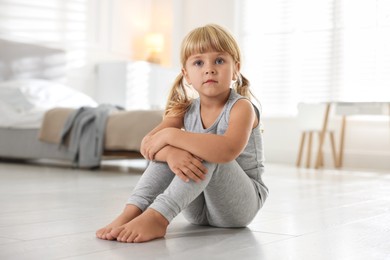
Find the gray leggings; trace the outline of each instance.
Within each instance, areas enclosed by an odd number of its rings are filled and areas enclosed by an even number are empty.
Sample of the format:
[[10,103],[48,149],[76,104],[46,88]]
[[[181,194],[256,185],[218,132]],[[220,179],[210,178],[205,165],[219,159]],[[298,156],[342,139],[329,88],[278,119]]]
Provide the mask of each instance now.
[[181,212],[188,221],[194,224],[203,225],[209,225],[219,227],[244,227],[252,221],[262,204],[257,190],[254,183],[242,169],[236,161],[222,164],[203,163],[209,169],[206,175],[206,179],[198,183],[191,181],[187,183],[176,176],[170,169],[167,163],[159,162],[151,162],[142,176],[127,202],[129,204],[135,205],[143,211],[149,207],[154,209],[163,215],[169,222]]

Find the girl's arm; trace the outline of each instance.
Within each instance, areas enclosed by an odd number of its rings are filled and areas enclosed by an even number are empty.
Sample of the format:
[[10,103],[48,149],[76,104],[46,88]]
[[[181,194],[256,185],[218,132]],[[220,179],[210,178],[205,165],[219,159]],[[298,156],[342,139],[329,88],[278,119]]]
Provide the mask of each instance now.
[[257,123],[255,112],[252,104],[247,99],[241,99],[233,106],[230,114],[229,125],[224,135],[207,134],[186,132],[176,128],[166,128],[159,131],[151,138],[146,146],[146,158],[153,158],[157,152],[167,145],[179,148],[185,150],[198,157],[210,162],[221,163],[232,161],[240,154],[247,144],[252,129]]
[[155,160],[159,161],[163,161],[167,163],[169,167],[172,171],[175,174],[184,181],[187,182],[191,179],[196,182],[198,182],[205,179],[205,175],[207,172],[207,168],[202,164],[203,160],[193,155],[187,151],[168,145],[156,153]]
[[[157,152],[154,159],[158,161],[168,162],[167,163],[174,174],[175,174],[184,181],[187,182],[191,179],[192,180],[198,182],[205,179],[205,175],[207,172],[207,168],[203,164],[201,159],[182,149],[167,145],[162,149]],[[181,129],[183,126],[183,117],[165,117],[163,121],[143,138],[141,145],[141,153],[146,159],[145,152],[145,145],[152,136],[160,131],[160,130],[169,128],[172,129]]]
[[153,129],[142,139],[140,151],[143,156],[148,159],[146,156],[145,145],[150,138],[156,133],[161,130],[165,128],[174,128],[181,129],[183,126],[183,117],[170,117],[166,116],[159,125],[158,125]]

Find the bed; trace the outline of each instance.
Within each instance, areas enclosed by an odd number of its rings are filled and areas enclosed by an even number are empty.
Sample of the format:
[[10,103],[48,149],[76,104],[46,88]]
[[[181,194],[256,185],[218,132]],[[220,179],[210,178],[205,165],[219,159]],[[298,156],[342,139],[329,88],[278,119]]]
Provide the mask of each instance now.
[[[73,159],[74,155],[65,148],[60,149],[59,142],[42,137],[42,126],[44,122],[48,122],[48,111],[54,111],[58,109],[66,109],[71,113],[83,107],[93,108],[100,106],[92,98],[64,84],[66,63],[65,58],[65,52],[61,50],[37,45],[0,39],[0,160],[27,160],[48,159],[69,162]],[[108,116],[101,159],[126,158],[142,158],[140,151],[140,144],[143,136],[161,122],[163,111],[159,110],[136,110],[130,111],[118,110],[113,112]]]

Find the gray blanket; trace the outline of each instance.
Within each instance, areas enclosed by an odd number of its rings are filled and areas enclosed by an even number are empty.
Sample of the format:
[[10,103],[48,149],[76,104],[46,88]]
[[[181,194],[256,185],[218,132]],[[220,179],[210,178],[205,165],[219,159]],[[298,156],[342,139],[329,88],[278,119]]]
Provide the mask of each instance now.
[[[81,107],[71,114],[67,120],[61,133],[60,148],[65,148],[72,154],[74,166],[79,167],[92,168],[100,166],[101,157],[103,152],[104,140],[104,135],[106,127],[107,118],[112,111],[121,110],[123,109],[116,106],[103,104],[96,107]],[[66,147],[66,140],[70,141]]]

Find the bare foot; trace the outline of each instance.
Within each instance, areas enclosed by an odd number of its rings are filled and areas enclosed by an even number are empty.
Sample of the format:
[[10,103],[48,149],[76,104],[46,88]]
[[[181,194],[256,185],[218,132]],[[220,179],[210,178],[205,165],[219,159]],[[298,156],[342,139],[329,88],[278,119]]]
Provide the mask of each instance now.
[[164,237],[169,223],[161,214],[153,209],[147,209],[146,211],[126,224],[112,230],[110,234],[112,237],[116,237],[117,241],[131,243],[135,243],[146,242],[158,238]]
[[113,240],[117,237],[113,237],[110,232],[115,228],[119,227],[126,223],[127,223],[135,218],[141,214],[142,212],[139,208],[133,205],[126,205],[126,206],[122,213],[108,225],[96,231],[96,237],[101,239],[108,240]]

